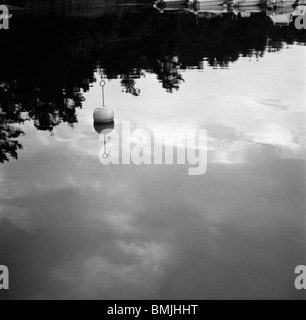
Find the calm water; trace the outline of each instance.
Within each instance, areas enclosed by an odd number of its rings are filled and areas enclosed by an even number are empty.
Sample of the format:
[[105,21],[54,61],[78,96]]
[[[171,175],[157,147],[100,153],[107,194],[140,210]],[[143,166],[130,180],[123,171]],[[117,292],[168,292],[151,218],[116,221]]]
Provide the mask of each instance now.
[[[34,6],[28,0],[25,10],[14,10],[10,31],[0,32],[1,46],[0,105],[0,263],[10,268],[11,290],[3,297],[11,299],[207,299],[242,298],[305,298],[305,294],[294,288],[294,267],[306,263],[305,178],[305,133],[306,39],[305,32],[296,30],[293,22],[283,27],[274,24],[276,15],[290,17],[291,11],[254,8],[220,14],[220,8],[198,15],[186,10],[161,13],[150,5],[88,7]],[[93,127],[92,113],[101,103],[98,68],[102,68],[107,79],[105,89],[106,104],[115,110],[117,128],[124,121],[131,121],[134,128],[163,129],[207,128],[209,137],[208,170],[204,176],[188,177],[187,166],[177,165],[126,166],[122,165],[100,165],[98,154],[103,145]]]

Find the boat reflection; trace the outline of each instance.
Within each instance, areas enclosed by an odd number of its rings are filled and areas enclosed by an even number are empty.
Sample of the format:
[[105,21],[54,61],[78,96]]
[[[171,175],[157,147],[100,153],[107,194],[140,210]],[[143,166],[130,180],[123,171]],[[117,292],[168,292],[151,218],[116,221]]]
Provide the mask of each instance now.
[[175,11],[173,12],[182,11],[189,11],[188,1],[158,1],[153,4],[154,8],[158,10],[161,13]]
[[305,15],[306,13],[306,6],[298,6],[294,8],[290,6],[287,7],[283,6],[285,7],[281,7],[275,8],[270,12],[267,13],[270,18],[275,26],[281,27],[285,26],[289,26],[289,24],[293,22],[295,18],[301,15]]
[[240,16],[242,18],[247,18],[251,17],[252,14],[262,13],[264,11],[262,7],[256,6],[247,6],[243,7],[235,8],[234,7],[233,12],[236,16]]
[[266,12],[268,16],[276,27],[289,26],[289,24],[293,22],[296,17],[306,14],[306,6],[304,1],[288,0],[271,0],[267,1],[259,0],[233,0],[229,1],[223,0],[183,0],[179,1],[167,0],[159,0],[154,5],[155,8],[162,13],[167,12],[186,12],[195,14],[199,18],[209,19],[220,16],[221,17],[225,14],[239,16],[242,18],[249,18],[253,14]]
[[260,6],[264,5],[264,1],[262,0],[234,0],[229,4],[231,4],[235,7],[241,7],[256,6]]
[[209,19],[219,16],[222,16],[223,13],[227,13],[228,12],[228,8],[222,4],[223,1],[218,1],[200,2],[198,1],[193,4],[191,11],[199,17]]
[[295,0],[268,0],[268,6],[281,7],[289,7],[294,6],[297,1]]

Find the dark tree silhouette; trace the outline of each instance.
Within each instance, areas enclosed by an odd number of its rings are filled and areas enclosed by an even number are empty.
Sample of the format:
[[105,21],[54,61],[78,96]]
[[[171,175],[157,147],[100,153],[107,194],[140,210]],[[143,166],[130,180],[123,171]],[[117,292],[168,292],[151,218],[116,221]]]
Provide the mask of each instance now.
[[156,72],[158,78],[162,84],[163,88],[165,88],[167,92],[168,92],[172,93],[174,90],[178,90],[180,85],[183,80],[184,82],[182,75],[179,73],[180,65],[177,57],[165,57],[164,61],[162,61],[158,60],[157,68],[153,70]]
[[[23,131],[11,125],[9,125],[1,123],[0,126],[0,163],[4,163],[5,161],[9,161],[9,157],[16,159],[18,158],[18,154],[17,151],[22,149],[22,145],[17,141],[17,139],[20,135],[24,134]],[[1,121],[2,123],[2,118]]]
[[[1,151],[0,162],[7,161],[9,157],[17,158],[17,153],[21,148],[17,138],[24,133],[17,126],[31,119],[38,130],[46,130],[52,132],[54,127],[65,121],[71,127],[77,122],[76,109],[82,107],[83,98],[82,93],[88,91],[91,83],[95,82],[95,71],[101,67],[108,79],[121,79],[121,84],[124,92],[137,96],[142,93],[136,86],[136,80],[148,73],[154,73],[164,89],[170,93],[178,90],[183,80],[181,70],[188,68],[203,68],[203,59],[207,61],[210,66],[226,68],[241,57],[262,57],[266,51],[277,51],[293,43],[305,44],[306,38],[304,30],[297,30],[292,23],[287,28],[276,28],[265,12],[251,14],[247,19],[230,13],[210,19],[202,18],[198,19],[192,14],[184,12],[176,14],[161,14],[149,6],[94,7],[89,5],[98,0],[87,0],[87,8],[81,10],[78,5],[74,10],[65,8],[65,1],[49,6],[47,1],[28,1],[24,3],[32,9],[13,12],[14,18],[8,31],[1,33],[1,42],[0,59],[1,63],[0,84],[0,129]],[[9,1],[9,3],[22,5],[23,1]]]

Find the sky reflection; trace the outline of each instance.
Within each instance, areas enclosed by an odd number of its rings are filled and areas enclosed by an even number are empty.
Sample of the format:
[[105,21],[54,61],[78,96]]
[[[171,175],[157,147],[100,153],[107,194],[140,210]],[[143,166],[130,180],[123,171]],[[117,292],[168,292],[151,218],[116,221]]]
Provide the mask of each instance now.
[[117,127],[124,120],[132,121],[135,128],[144,127],[151,130],[201,128],[209,130],[209,167],[206,175],[199,177],[188,176],[184,166],[140,166],[101,166],[98,156],[102,144],[93,128],[92,117],[93,111],[101,102],[101,90],[97,81],[84,96],[83,109],[77,109],[78,122],[74,128],[61,124],[55,128],[53,137],[49,132],[37,131],[29,121],[20,127],[26,134],[19,139],[25,149],[20,152],[19,160],[3,164],[0,169],[0,261],[11,269],[11,298],[140,299],[305,298],[305,294],[294,289],[294,267],[305,262],[305,83],[305,47],[294,45],[280,54],[268,53],[258,61],[254,58],[242,58],[227,69],[214,69],[204,65],[204,71],[188,70],[182,72],[184,80],[179,91],[170,94],[161,89],[155,75],[150,73],[136,82],[142,94],[138,97],[123,93],[119,78],[106,83],[106,103],[115,110]]

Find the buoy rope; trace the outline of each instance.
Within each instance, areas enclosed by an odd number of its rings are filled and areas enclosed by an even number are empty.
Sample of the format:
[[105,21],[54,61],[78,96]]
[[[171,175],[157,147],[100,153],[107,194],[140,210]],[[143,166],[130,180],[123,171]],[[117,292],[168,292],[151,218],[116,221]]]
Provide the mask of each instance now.
[[103,79],[100,81],[100,85],[102,88],[102,107],[105,107],[105,99],[104,90],[105,84],[106,84],[104,80]]
[[106,137],[104,134],[104,154],[102,155],[103,159],[108,159],[106,158],[111,157],[111,155],[107,153],[106,146]]

